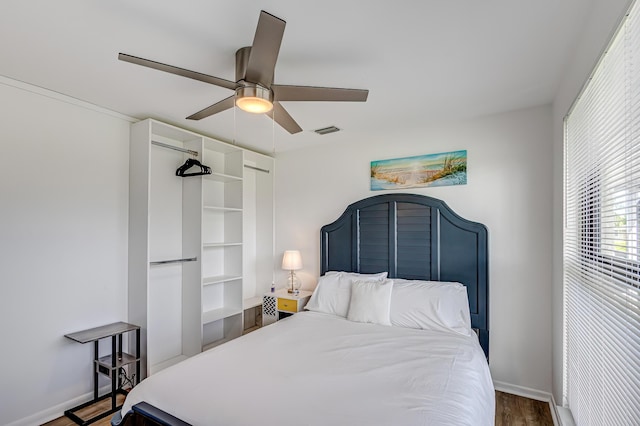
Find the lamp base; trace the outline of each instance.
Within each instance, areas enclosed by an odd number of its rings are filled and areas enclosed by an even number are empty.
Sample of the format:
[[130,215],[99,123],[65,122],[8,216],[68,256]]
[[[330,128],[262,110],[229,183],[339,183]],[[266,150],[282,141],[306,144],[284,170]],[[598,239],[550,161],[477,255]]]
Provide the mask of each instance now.
[[301,288],[301,282],[300,280],[294,272],[292,269],[288,278],[287,288],[287,292],[291,294],[296,294],[298,293],[300,288]]

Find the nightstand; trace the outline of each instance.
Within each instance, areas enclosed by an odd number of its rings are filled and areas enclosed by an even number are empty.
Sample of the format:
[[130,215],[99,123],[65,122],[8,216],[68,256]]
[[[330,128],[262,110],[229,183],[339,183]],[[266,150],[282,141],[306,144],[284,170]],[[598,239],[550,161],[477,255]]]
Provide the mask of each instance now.
[[306,291],[300,290],[298,296],[287,292],[287,289],[283,289],[273,292],[265,293],[263,297],[263,308],[262,319],[263,325],[267,325],[294,314],[303,310],[312,295],[312,291]]

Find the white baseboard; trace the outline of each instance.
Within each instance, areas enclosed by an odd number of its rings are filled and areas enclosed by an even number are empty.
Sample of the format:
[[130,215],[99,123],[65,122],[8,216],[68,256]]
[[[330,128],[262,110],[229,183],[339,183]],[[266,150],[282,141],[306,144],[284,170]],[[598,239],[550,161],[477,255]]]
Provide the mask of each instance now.
[[[558,412],[558,407],[553,396],[553,394],[550,394],[549,406],[553,421],[554,425],[560,426],[564,426],[560,416]],[[568,425],[564,425],[565,426],[570,426]]]
[[530,388],[497,381],[493,381],[495,389],[499,391],[516,395],[540,401],[548,402],[552,397],[550,393]]
[[[77,406],[93,399],[93,391],[85,394],[44,410],[8,424],[7,426],[26,426],[41,425],[64,415],[64,411]],[[99,390],[100,395],[110,392],[111,388],[109,385]]]
[[512,394],[539,401],[548,402],[554,425],[557,426],[563,426],[560,420],[558,409],[553,396],[551,393],[530,388],[498,381],[494,381],[494,388],[498,391]]
[[559,421],[559,425],[562,426],[575,426],[575,423],[569,409],[564,407],[557,407]]

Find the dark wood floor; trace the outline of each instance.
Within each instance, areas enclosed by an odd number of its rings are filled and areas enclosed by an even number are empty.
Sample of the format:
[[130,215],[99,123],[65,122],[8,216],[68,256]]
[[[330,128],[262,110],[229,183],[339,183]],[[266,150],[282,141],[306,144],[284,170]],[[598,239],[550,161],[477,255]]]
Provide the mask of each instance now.
[[[75,412],[76,415],[84,420],[89,419],[103,412],[108,411],[111,407],[111,399],[107,397],[107,399]],[[44,424],[43,426],[77,426],[77,424],[67,417],[64,416]],[[92,426],[110,426],[110,422],[112,415],[108,415],[108,416],[94,423],[91,423]],[[117,404],[120,405],[124,402],[125,396],[121,394],[117,394]]]
[[[496,392],[496,407],[495,426],[552,426],[553,423],[548,403],[529,399],[510,394],[500,392]],[[110,400],[105,400],[98,404],[87,408],[83,411],[76,413],[83,418],[89,418],[104,409],[109,407]],[[45,426],[73,426],[76,424],[66,417],[62,417],[45,424]],[[111,415],[106,418],[92,424],[96,426],[110,426],[110,421]]]
[[550,410],[549,403],[530,399],[510,394],[496,391],[496,405],[495,426],[526,426],[537,425],[552,426],[553,422]]

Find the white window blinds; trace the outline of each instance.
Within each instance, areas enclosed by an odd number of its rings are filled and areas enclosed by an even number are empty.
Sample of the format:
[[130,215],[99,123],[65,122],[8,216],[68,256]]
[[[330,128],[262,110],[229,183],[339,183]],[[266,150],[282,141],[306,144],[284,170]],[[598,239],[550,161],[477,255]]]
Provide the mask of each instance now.
[[638,6],[636,2],[565,120],[565,225],[564,248],[565,342],[565,376],[564,397],[577,425],[640,425],[640,255],[639,251],[640,187],[640,19]]

